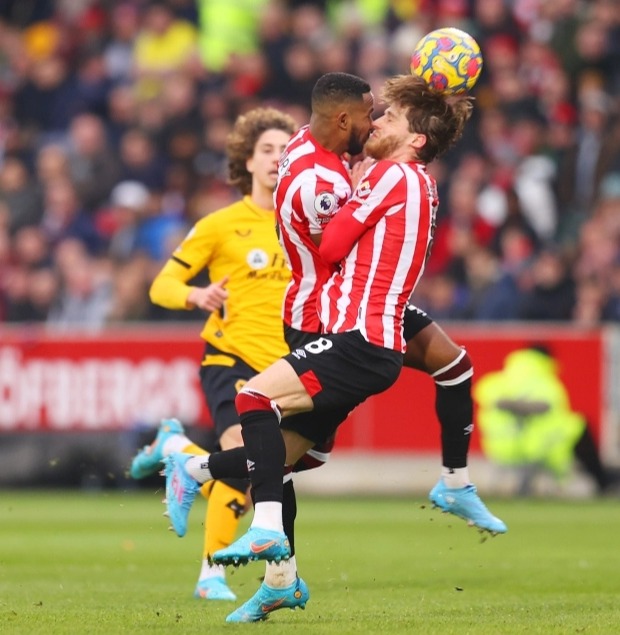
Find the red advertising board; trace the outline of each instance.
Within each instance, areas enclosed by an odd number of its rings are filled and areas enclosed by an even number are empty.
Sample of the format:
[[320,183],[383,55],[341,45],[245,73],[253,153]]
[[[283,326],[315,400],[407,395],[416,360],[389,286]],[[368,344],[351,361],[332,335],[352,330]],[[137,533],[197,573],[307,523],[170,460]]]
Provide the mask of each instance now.
[[[545,344],[550,348],[559,361],[561,377],[568,389],[573,409],[583,412],[589,420],[595,438],[599,438],[604,408],[603,395],[603,348],[601,331],[595,330],[580,330],[558,327],[501,327],[494,324],[481,327],[450,327],[446,328],[452,338],[467,349],[474,364],[474,382],[485,373],[501,369],[506,355],[516,349],[534,344]],[[356,409],[339,433],[338,446],[368,450],[391,451],[436,451],[439,447],[439,427],[434,410],[435,387],[431,378],[420,372],[404,369],[394,386],[382,394],[372,398]],[[480,449],[478,435],[474,429],[472,450]]]
[[[57,333],[39,329],[3,328],[0,332],[0,432],[52,430],[65,431],[101,431],[128,428],[140,423],[154,423],[164,416],[177,416],[186,423],[203,424],[209,421],[199,386],[198,367],[203,348],[198,336],[200,324],[185,324],[167,328],[142,325],[134,328],[111,329],[101,333]],[[568,387],[573,408],[585,412],[598,438],[603,408],[603,350],[601,333],[597,330],[579,331],[555,327],[447,327],[451,336],[468,350],[475,366],[475,379],[487,372],[501,368],[505,355],[514,349],[534,343],[545,343],[554,351],[560,363],[562,377]],[[340,448],[381,451],[436,451],[439,447],[439,428],[434,411],[434,384],[430,378],[416,371],[405,370],[391,389],[361,405],[341,428],[338,444]],[[475,432],[473,450],[479,447]]]

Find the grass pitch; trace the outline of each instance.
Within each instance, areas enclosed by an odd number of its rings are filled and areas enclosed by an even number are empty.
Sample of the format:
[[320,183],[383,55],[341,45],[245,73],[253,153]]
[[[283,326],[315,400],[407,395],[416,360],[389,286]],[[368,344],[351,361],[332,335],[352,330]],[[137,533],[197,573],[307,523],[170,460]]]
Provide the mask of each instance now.
[[[282,610],[273,614],[267,622],[250,625],[224,624],[224,618],[237,604],[200,601],[191,597],[200,566],[204,501],[196,501],[187,537],[180,539],[166,531],[160,493],[23,492],[0,493],[0,632],[4,635],[31,634],[192,634],[250,632],[290,635],[292,628],[301,635],[378,633],[439,635],[560,634],[620,634],[620,577],[618,554],[619,500],[567,501],[490,501],[490,508],[509,524],[509,534],[484,540],[464,522],[431,509],[422,495],[412,499],[300,499],[298,518],[297,555],[300,572],[310,586],[311,598],[305,611]],[[256,563],[229,573],[230,584],[243,602],[257,589],[264,565]]]

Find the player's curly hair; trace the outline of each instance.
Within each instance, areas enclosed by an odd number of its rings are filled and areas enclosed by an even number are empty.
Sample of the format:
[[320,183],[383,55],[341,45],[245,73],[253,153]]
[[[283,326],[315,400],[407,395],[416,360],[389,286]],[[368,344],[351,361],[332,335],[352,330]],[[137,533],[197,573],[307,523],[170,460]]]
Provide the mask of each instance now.
[[226,149],[228,160],[228,182],[232,185],[236,186],[243,195],[251,194],[252,184],[252,174],[248,171],[246,166],[247,160],[251,158],[259,138],[265,131],[273,129],[281,130],[291,135],[297,130],[298,126],[293,118],[287,114],[274,108],[255,108],[238,117],[230,134],[227,139]]
[[382,100],[388,104],[394,104],[406,109],[410,130],[426,136],[426,143],[418,152],[418,158],[427,164],[448,150],[462,135],[465,124],[470,117],[473,109],[473,98],[465,96],[450,96],[434,91],[421,77],[414,75],[399,75],[387,80],[382,92]]

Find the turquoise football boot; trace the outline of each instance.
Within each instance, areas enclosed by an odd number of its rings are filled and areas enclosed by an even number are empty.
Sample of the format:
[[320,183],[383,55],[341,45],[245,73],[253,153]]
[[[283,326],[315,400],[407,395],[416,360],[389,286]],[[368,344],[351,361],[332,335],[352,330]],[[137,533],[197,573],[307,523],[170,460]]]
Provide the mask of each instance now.
[[233,601],[237,600],[236,596],[226,583],[223,577],[218,576],[199,580],[199,581],[194,592],[194,597],[210,600],[216,600]]
[[461,488],[447,488],[441,478],[430,492],[429,497],[430,501],[444,512],[453,514],[467,521],[469,525],[475,526],[482,530],[495,534],[502,534],[507,532],[507,526],[503,521],[491,514],[479,497],[475,486],[471,484]]
[[157,434],[153,443],[145,447],[135,455],[132,461],[129,473],[132,478],[137,480],[145,478],[161,469],[163,460],[163,448],[164,444],[172,435],[179,434],[184,434],[184,429],[182,424],[176,419],[163,419],[159,426]]
[[187,530],[187,523],[190,510],[201,485],[186,472],[185,464],[193,455],[180,453],[174,453],[164,459],[164,474],[166,478],[166,498],[167,514],[170,519],[173,529],[179,537],[183,537]]
[[291,586],[281,589],[269,587],[263,582],[256,594],[237,609],[227,616],[226,622],[236,622],[245,623],[265,620],[269,614],[277,610],[285,608],[294,609],[298,607],[304,610],[309,597],[309,593],[307,585],[300,577]]
[[228,547],[219,550],[214,553],[212,559],[214,564],[233,565],[246,564],[251,561],[264,560],[278,562],[289,559],[291,554],[289,540],[283,532],[251,527],[244,535]]

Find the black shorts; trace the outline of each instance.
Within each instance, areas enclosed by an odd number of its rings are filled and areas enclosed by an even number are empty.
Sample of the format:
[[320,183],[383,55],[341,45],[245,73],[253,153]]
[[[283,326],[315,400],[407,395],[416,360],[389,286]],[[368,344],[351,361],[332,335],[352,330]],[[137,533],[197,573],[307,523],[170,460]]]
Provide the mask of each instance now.
[[[334,434],[339,425],[344,422],[351,410],[347,407],[340,407],[318,414],[314,411],[299,414],[284,418],[281,422],[281,428],[293,431],[316,444],[324,444],[333,441]],[[284,334],[285,340],[291,351],[299,349],[320,337],[320,334],[301,331],[284,324]]]
[[404,336],[405,342],[407,342],[417,335],[421,331],[432,323],[434,321],[424,311],[411,304],[408,303],[404,313],[403,326]]
[[[222,352],[212,345],[208,343],[205,348],[205,355],[200,371],[201,385],[218,439],[228,428],[240,422],[235,405],[235,399],[238,392],[248,380],[257,375],[258,371],[247,364],[237,356]],[[212,362],[205,365],[205,361]]]
[[296,347],[285,359],[289,362],[306,387],[313,400],[314,408],[312,412],[283,419],[281,427],[293,430],[316,443],[321,443],[328,439],[351,411],[370,396],[384,391],[396,381],[402,367],[403,353],[368,343],[357,330],[345,333],[321,335],[301,346]]

